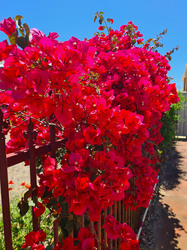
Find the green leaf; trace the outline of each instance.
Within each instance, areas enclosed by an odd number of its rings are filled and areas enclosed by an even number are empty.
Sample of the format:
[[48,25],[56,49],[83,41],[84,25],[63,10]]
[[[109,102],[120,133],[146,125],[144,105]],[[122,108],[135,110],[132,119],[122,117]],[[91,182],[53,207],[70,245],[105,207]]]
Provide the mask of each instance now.
[[24,37],[17,37],[17,38],[16,42],[18,46],[19,46],[23,49],[28,46],[29,42],[29,34],[25,34],[27,35]]
[[68,218],[61,218],[60,223],[59,221],[59,226],[63,235],[64,238],[68,236],[68,233],[66,228],[65,228],[68,221]]
[[25,28],[25,33],[28,34],[30,33],[30,31],[29,27],[25,22],[23,25],[24,30]]
[[151,37],[150,39],[148,39],[145,43],[145,45],[153,40]]
[[19,15],[17,15],[14,19],[16,23],[17,27],[21,29],[22,28],[21,21],[21,20],[23,17]]
[[95,22],[98,16],[96,15],[95,14],[94,21]]
[[27,201],[29,197],[30,197],[32,193],[35,189],[36,188],[31,188],[33,189],[29,189],[24,195],[24,201]]
[[21,200],[18,204],[17,207],[19,208],[19,212],[21,216],[23,216],[28,212],[29,208],[29,206],[28,201]]
[[50,188],[47,187],[46,186],[42,195],[42,199],[48,198],[52,196],[52,192],[47,190]]
[[17,36],[18,34],[17,29],[15,32],[10,35],[12,36],[8,36],[9,40],[11,44],[16,44]]
[[23,16],[19,15],[18,14],[15,18],[15,20],[18,20],[24,18]]
[[37,205],[38,207],[38,201],[37,196],[35,196],[33,197],[33,201],[36,207]]
[[57,202],[55,198],[51,198],[49,201],[48,205],[50,206],[54,206]]
[[95,32],[94,35],[95,37],[97,35],[98,36],[101,34],[99,32]]
[[100,18],[99,20],[99,24],[101,24],[101,26],[103,22],[103,18]]

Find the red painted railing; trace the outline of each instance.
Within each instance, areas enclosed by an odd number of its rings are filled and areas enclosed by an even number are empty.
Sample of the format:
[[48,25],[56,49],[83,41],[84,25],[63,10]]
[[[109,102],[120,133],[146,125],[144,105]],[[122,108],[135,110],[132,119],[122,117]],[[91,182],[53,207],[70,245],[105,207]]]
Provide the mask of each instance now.
[[[3,132],[3,127],[6,126],[6,121],[3,120],[3,113],[0,109],[0,173],[1,193],[2,201],[3,221],[4,225],[5,247],[6,250],[12,250],[11,224],[10,211],[9,201],[8,180],[8,172],[7,174],[8,167],[12,167],[16,164],[29,160],[30,164],[30,176],[31,188],[36,190],[37,183],[36,166],[36,158],[46,153],[50,153],[51,157],[56,158],[56,149],[64,147],[64,140],[59,140],[55,141],[55,128],[52,124],[50,127],[50,143],[40,146],[36,146],[34,142],[36,138],[36,131],[34,131],[34,127],[31,118],[28,127],[28,132],[24,134],[26,138],[29,139],[29,148],[18,152],[7,154],[6,155],[5,136]],[[113,206],[109,208],[103,212],[104,221],[107,215],[111,214],[121,223],[125,222],[129,225],[134,229],[138,228],[137,227],[140,216],[140,211],[135,212],[131,210],[125,210],[124,204],[120,201],[121,202],[115,202]],[[104,249],[118,249],[118,241],[108,240],[105,232],[104,234]],[[33,230],[36,231],[39,229],[38,219],[36,217],[33,210],[32,212]],[[58,224],[55,220],[53,227],[54,235],[54,243],[58,243]],[[101,217],[97,224],[98,230],[98,242],[101,242],[102,234],[102,226]],[[86,214],[81,217],[81,227],[84,227],[84,221]],[[90,229],[93,234],[93,229],[95,225],[91,221]],[[99,245],[97,250],[102,250],[101,245]],[[32,196],[36,195],[34,190]],[[73,237],[73,232],[71,234]]]

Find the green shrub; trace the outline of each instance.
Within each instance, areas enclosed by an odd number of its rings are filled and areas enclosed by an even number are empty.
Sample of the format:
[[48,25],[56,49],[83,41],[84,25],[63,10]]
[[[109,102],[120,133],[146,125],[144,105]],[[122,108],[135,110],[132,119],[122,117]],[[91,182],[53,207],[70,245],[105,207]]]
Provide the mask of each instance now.
[[[10,201],[11,221],[12,229],[13,249],[16,250],[20,250],[22,245],[24,241],[24,236],[31,231],[32,231],[32,212],[30,208],[28,212],[28,213],[22,217],[19,213],[19,209],[17,207],[18,201],[19,203],[19,198],[17,197]],[[44,211],[46,212],[41,216],[40,227],[42,229],[47,233],[47,238],[46,240],[48,245],[50,245],[53,237],[52,234],[51,218],[48,215],[48,211]],[[0,205],[0,250],[4,250],[5,249],[4,236],[4,232],[2,214],[2,208]]]
[[178,110],[182,110],[182,102],[186,101],[184,100],[186,99],[182,96],[181,92],[178,92],[178,97],[179,95],[180,100],[178,103],[174,104],[171,105],[170,110],[165,113],[161,120],[162,124],[163,124],[161,130],[161,134],[164,139],[160,144],[159,147],[162,152],[166,152],[172,147],[176,134],[176,125],[178,121],[180,118],[178,114]]

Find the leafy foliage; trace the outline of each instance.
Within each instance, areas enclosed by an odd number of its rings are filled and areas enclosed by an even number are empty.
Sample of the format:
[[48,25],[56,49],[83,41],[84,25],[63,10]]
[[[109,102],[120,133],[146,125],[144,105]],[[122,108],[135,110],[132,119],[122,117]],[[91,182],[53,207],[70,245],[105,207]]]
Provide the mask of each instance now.
[[163,123],[161,130],[161,135],[162,135],[164,139],[160,144],[159,146],[161,151],[164,153],[168,152],[172,146],[176,135],[176,125],[178,121],[180,118],[178,114],[178,111],[183,109],[181,108],[183,108],[181,104],[185,101],[185,99],[179,91],[178,93],[178,97],[179,95],[180,101],[177,103],[173,104],[170,106],[170,110],[166,112],[165,113],[161,119],[162,125]]
[[[11,221],[12,228],[13,248],[15,250],[20,250],[24,241],[24,236],[29,233],[32,229],[32,213],[30,208],[28,212],[28,213],[23,216],[20,216],[20,213],[18,207],[17,209],[17,204],[19,200],[19,197],[17,197],[10,201]],[[51,219],[47,210],[42,216],[41,215],[40,221],[42,221],[41,225],[41,229],[45,230],[47,234],[46,244],[51,246],[52,242],[52,230]],[[4,246],[5,246],[4,241],[4,232],[2,214],[2,208],[0,205],[0,249],[5,249]]]

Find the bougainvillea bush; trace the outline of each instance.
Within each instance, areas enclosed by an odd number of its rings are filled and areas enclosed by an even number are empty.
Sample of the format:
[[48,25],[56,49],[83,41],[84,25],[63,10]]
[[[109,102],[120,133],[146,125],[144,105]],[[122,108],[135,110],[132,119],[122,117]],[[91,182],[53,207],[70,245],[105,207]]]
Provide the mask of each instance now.
[[[14,19],[8,18],[0,22],[0,30],[8,35],[10,44],[7,40],[0,42],[0,61],[4,60],[4,67],[0,69],[0,106],[4,111],[4,116],[10,120],[9,127],[5,132],[9,132],[11,139],[7,144],[7,153],[22,149],[28,146],[28,140],[22,133],[27,131],[28,122],[31,117],[37,131],[36,144],[41,145],[50,141],[48,124],[54,124],[56,140],[64,138],[66,142],[61,157],[57,160],[45,155],[41,160],[42,168],[39,174],[39,185],[37,189],[37,194],[41,202],[36,202],[35,212],[38,218],[44,211],[46,206],[60,220],[66,213],[77,218],[86,213],[88,219],[92,222],[97,222],[103,211],[112,206],[115,201],[123,201],[126,207],[135,210],[139,207],[147,207],[153,193],[153,188],[157,180],[159,158],[158,146],[162,139],[160,132],[162,125],[160,120],[163,114],[170,109],[170,105],[178,101],[175,84],[170,84],[167,74],[170,69],[167,57],[160,54],[151,45],[151,39],[144,43],[142,35],[131,21],[126,25],[121,26],[119,30],[108,28],[107,23],[113,23],[113,19],[104,20],[102,13],[96,13],[95,19],[99,18],[101,32],[89,39],[82,41],[74,37],[64,42],[58,42],[58,33],[51,33],[47,36],[42,32],[36,29],[29,29],[28,25],[21,23],[22,16],[18,16]],[[138,249],[136,237],[133,231],[128,225],[117,222],[113,216],[109,215],[103,227],[110,239],[120,239],[122,249]],[[65,234],[62,240],[53,249],[93,249],[99,245],[96,236],[90,233],[89,228],[79,228],[77,233],[78,237],[75,239]],[[26,236],[22,248],[44,249],[46,234],[42,230],[35,232],[31,232]],[[105,27],[108,31],[108,36],[103,33]]]

